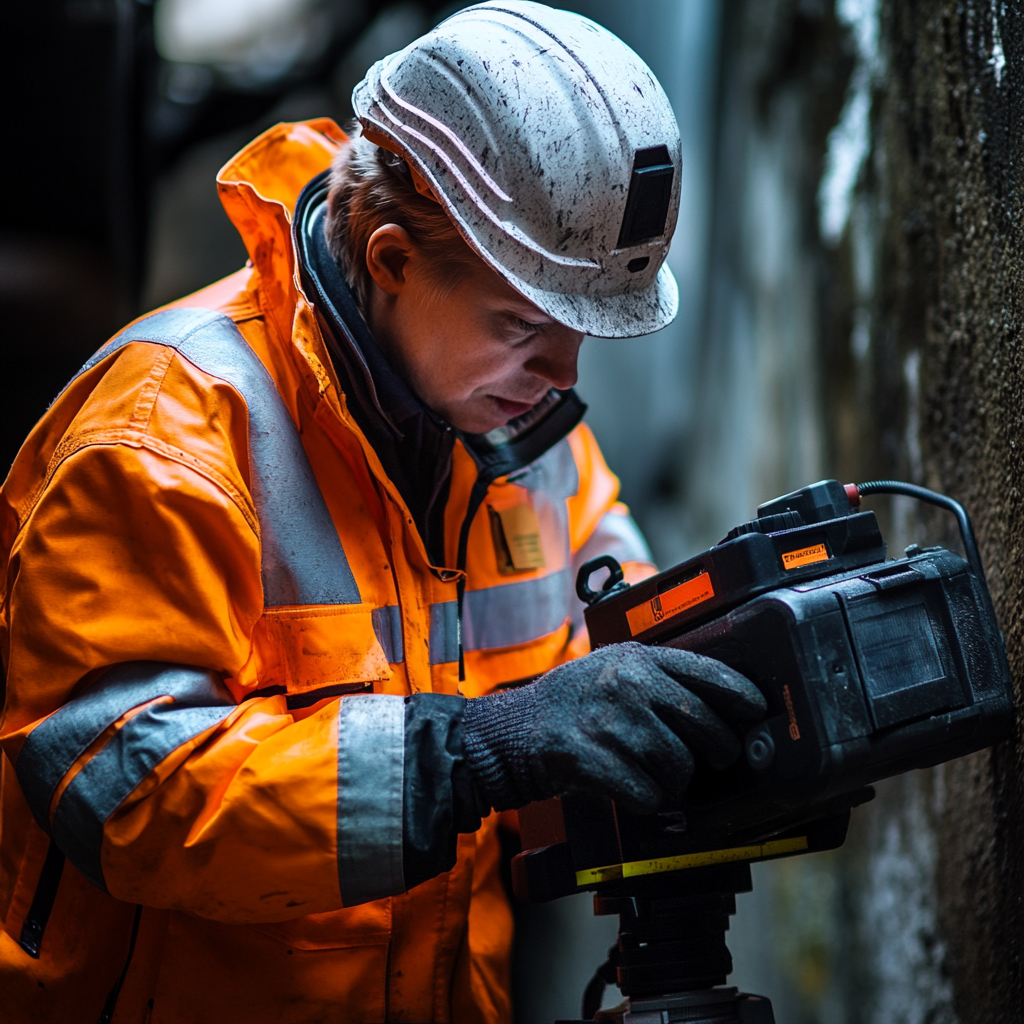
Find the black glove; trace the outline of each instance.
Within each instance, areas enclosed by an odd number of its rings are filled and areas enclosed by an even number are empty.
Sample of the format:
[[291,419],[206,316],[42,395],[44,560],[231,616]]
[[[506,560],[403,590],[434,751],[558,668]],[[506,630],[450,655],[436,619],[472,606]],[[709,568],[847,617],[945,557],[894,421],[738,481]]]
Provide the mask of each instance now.
[[767,712],[763,695],[744,676],[715,660],[683,650],[625,643],[608,646],[557,668],[525,687],[468,700],[464,714],[464,740],[469,768],[484,798],[498,811],[571,791],[583,791],[612,798],[634,812],[649,813],[678,800],[694,772],[693,746],[716,768],[724,768],[738,758],[742,744],[716,711],[729,720],[756,721]]

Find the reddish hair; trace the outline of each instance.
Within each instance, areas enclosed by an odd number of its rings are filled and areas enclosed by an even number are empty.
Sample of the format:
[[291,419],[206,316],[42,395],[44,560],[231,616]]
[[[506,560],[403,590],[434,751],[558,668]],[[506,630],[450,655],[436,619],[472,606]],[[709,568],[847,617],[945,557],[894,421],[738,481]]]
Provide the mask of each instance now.
[[465,241],[440,204],[420,194],[414,186],[408,166],[401,158],[353,132],[334,159],[331,169],[325,232],[329,250],[351,289],[358,306],[365,314],[372,281],[366,263],[367,244],[373,232],[385,224],[394,223],[404,228],[425,258],[425,264],[432,283],[441,295],[447,294],[470,268],[482,262]]

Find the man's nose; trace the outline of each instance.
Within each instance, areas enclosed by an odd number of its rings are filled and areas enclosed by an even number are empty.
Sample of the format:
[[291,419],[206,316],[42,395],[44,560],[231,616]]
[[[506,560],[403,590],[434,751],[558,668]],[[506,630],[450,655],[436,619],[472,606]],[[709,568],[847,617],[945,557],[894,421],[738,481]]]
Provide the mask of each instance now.
[[527,361],[525,368],[534,375],[541,378],[558,390],[563,390],[573,387],[578,379],[578,356],[584,335],[566,329],[546,338],[544,346]]

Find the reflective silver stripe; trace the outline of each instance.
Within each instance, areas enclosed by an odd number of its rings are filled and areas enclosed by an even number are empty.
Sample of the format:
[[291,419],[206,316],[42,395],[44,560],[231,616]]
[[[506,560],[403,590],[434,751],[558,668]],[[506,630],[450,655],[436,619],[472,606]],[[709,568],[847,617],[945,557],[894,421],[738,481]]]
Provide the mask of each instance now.
[[523,644],[554,632],[562,626],[570,614],[570,572],[566,569],[538,578],[465,592],[463,613],[463,642],[465,650],[473,651],[500,648]]
[[225,381],[238,391],[248,406],[251,490],[261,530],[261,572],[266,606],[361,603],[360,593],[295,426],[268,371],[229,318],[217,312],[199,309],[166,309],[131,326],[85,364],[80,375],[127,343],[144,342],[172,347],[202,371]]
[[371,614],[374,631],[389,663],[399,663],[404,661],[404,642],[402,632],[402,622],[400,608],[396,605],[389,605],[374,609]]
[[17,760],[16,773],[22,790],[38,824],[49,834],[49,808],[58,785],[87,747],[110,725],[131,709],[161,696],[173,697],[177,706],[234,706],[231,697],[215,674],[197,669],[157,662],[126,662],[112,668],[81,696],[74,698],[37,726],[28,737]]
[[[464,596],[462,630],[463,647],[467,651],[498,649],[528,643],[558,630],[571,614],[572,580],[566,567],[538,578],[500,584],[489,588],[467,591]],[[568,517],[565,500],[578,492],[579,475],[569,442],[564,438],[521,472],[510,475],[509,481],[532,492],[534,508],[542,520],[549,514],[555,527],[550,541],[562,547],[561,565],[569,562]],[[431,649],[433,662],[434,613],[447,605],[434,605],[432,609]],[[457,647],[447,660],[457,660]],[[456,623],[450,627],[454,634]]]
[[[583,627],[585,606],[575,594],[575,581],[580,567],[588,561],[603,554],[609,554],[621,563],[628,562],[645,562],[654,564],[653,556],[642,533],[632,516],[608,511],[601,519],[590,537],[572,559],[572,572],[573,588],[570,599],[574,629],[578,630]],[[606,571],[599,574],[595,573],[595,588],[607,575]]]
[[430,611],[429,659],[431,665],[459,661],[458,609],[456,600],[432,605]]
[[568,439],[562,439],[543,455],[520,472],[511,474],[508,480],[531,491],[544,491],[552,500],[563,500],[575,495],[579,489],[579,474]]
[[404,697],[388,695],[355,695],[341,698],[339,711],[337,848],[339,883],[343,903],[347,907],[405,892],[403,861],[403,803],[405,707]]
[[646,541],[632,516],[608,511],[601,519],[590,537],[573,557],[572,561],[574,573],[586,562],[600,555],[610,554],[620,562],[645,562],[653,564],[654,560]]
[[[537,578],[466,592],[464,600],[463,625],[463,644],[466,651],[497,649],[527,643],[556,631],[571,617],[576,625],[582,625],[583,606],[574,593],[576,571],[583,562],[602,553],[610,553],[622,561],[654,561],[643,537],[631,516],[608,513],[603,517],[591,538],[573,559],[571,568]],[[432,607],[432,651],[433,647],[433,612],[444,605]]]
[[54,840],[76,867],[99,888],[106,889],[101,863],[104,827],[107,820],[155,767],[176,749],[222,721],[229,715],[234,707],[180,707],[174,704],[159,704],[147,708],[129,720],[100,752],[75,777],[62,794],[54,814],[53,831]]

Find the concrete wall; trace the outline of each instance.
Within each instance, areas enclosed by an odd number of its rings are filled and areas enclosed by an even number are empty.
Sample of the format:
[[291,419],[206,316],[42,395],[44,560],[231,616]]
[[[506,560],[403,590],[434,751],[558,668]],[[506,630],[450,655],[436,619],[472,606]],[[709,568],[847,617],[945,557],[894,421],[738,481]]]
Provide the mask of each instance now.
[[[869,144],[836,260],[831,332],[825,334],[829,419],[837,467],[849,473],[894,473],[956,495],[973,516],[1018,690],[1024,673],[1024,515],[1021,508],[1024,376],[1019,330],[1024,299],[1017,169],[1022,157],[1021,119],[1024,82],[1024,25],[1019,4],[889,0],[880,11],[878,65],[871,71]],[[1024,745],[1019,725],[1015,737],[996,747],[889,786],[854,838],[861,854],[859,900],[862,943],[872,945],[872,908],[892,897],[892,944],[888,968],[878,956],[863,965],[876,980],[874,1020],[898,1019],[886,1006],[904,1006],[906,1020],[1018,1021],[1024,1004],[1021,952],[1024,941]],[[950,539],[949,522],[899,507],[891,510],[893,541],[906,542],[922,532],[942,542]],[[923,964],[934,977],[934,990],[895,994],[901,957],[905,957],[912,986]],[[924,879],[906,913],[898,899],[912,864]]]
[[[737,0],[726,5],[708,329],[700,364],[702,408],[693,452],[682,452],[684,515],[704,540],[751,513],[753,503],[820,475],[860,480],[892,475],[944,490],[965,502],[974,519],[1018,688],[1024,671],[1021,604],[1024,593],[1024,524],[1020,505],[1022,426],[1020,207],[1015,178],[1021,158],[1021,108],[1024,31],[1019,4],[980,2]],[[842,851],[758,867],[753,895],[741,898],[732,941],[738,983],[773,996],[779,1022],[995,1022],[1019,1020],[1024,1001],[1021,955],[1024,930],[1024,800],[1020,727],[1014,737],[991,750],[880,784],[875,803],[855,811],[850,839]],[[914,539],[956,545],[950,523],[905,501],[874,502],[894,554]]]

